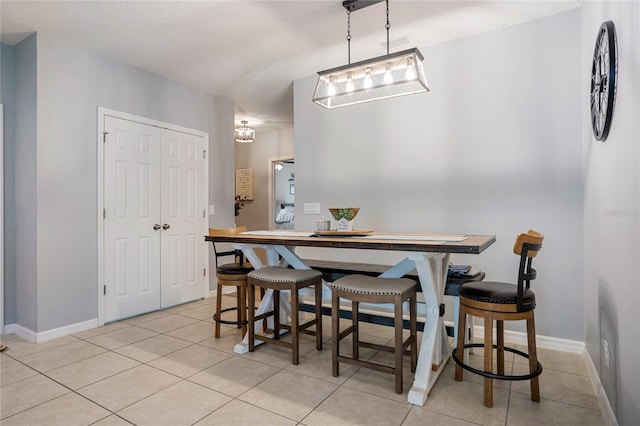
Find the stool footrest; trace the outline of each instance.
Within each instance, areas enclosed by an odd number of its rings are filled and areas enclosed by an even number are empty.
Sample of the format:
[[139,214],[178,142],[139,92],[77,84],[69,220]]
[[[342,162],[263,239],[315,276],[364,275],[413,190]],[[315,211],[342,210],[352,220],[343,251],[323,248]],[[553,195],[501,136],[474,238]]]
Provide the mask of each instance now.
[[[537,360],[537,367],[534,372],[526,375],[501,375],[488,372],[474,368],[467,364],[466,364],[459,359],[456,354],[457,348],[452,349],[452,358],[455,363],[464,369],[479,375],[493,379],[516,381],[530,380],[540,375],[543,370],[541,363]],[[504,347],[504,350],[510,352],[528,359],[530,357],[527,353],[509,347]],[[485,346],[481,343],[477,343],[473,344],[465,344],[463,348],[482,348]],[[493,345],[493,349],[497,349],[497,345]]]
[[387,373],[394,374],[395,372],[395,368],[389,366],[368,361],[364,361],[343,356],[338,355],[337,358],[338,361],[350,364],[375,370]]
[[[235,325],[244,325],[248,324],[248,321],[244,320],[240,321],[236,320],[224,320],[218,317],[216,313],[213,316],[213,320],[222,324]],[[220,312],[222,313],[237,310],[237,307],[229,307],[231,308],[226,308],[221,310]]]

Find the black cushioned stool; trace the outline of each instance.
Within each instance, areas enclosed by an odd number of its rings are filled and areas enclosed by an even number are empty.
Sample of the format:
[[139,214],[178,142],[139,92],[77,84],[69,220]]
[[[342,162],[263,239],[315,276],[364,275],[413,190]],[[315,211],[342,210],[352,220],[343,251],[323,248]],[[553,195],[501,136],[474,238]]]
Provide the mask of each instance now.
[[[540,397],[538,377],[542,372],[542,366],[537,359],[534,313],[536,302],[534,293],[530,288],[530,282],[536,278],[536,270],[531,267],[532,261],[542,247],[543,236],[535,231],[530,230],[525,234],[518,235],[514,247],[514,253],[520,256],[519,274],[517,284],[498,282],[468,282],[459,287],[460,305],[458,325],[461,330],[465,329],[467,315],[484,318],[484,342],[480,344],[464,344],[464,333],[458,332],[457,346],[452,353],[452,358],[456,364],[455,371],[455,380],[462,381],[463,368],[484,377],[484,405],[492,408],[493,394],[492,379],[511,380],[530,380],[531,398],[534,402],[540,402]],[[528,353],[504,346],[504,320],[526,320],[527,328]],[[529,374],[516,376],[504,374],[504,354],[505,350],[529,359]],[[464,348],[484,347],[484,370],[478,370],[464,363]],[[493,351],[495,347],[497,355],[497,374],[493,372]],[[493,321],[496,322],[497,345],[493,345]]]
[[[244,261],[244,256],[240,250],[235,250],[221,251],[216,245],[215,240],[213,243],[216,265],[217,290],[216,297],[216,311],[213,317],[215,324],[215,337],[220,338],[220,324],[225,324],[236,325],[242,329],[242,335],[246,334],[247,330],[247,299],[246,294],[248,275],[255,268],[249,263]],[[237,306],[222,309],[222,292],[223,286],[235,286],[236,290]],[[218,236],[235,235],[247,231],[246,225],[241,227],[222,229],[209,228],[209,232],[211,236]],[[237,320],[228,320],[222,319],[222,313],[227,312],[233,310],[237,310]],[[218,257],[233,256],[235,261],[230,263],[219,264]]]
[[[316,335],[316,346],[318,350],[322,350],[322,274],[314,270],[300,270],[277,267],[267,267],[255,270],[248,274],[248,294],[249,306],[255,306],[255,287],[274,290],[273,299],[273,310],[256,316],[252,309],[248,309],[248,329],[249,351],[253,352],[255,348],[254,339],[287,347],[292,349],[292,363],[296,366],[299,362],[299,334],[304,333]],[[299,325],[299,290],[306,287],[314,287],[315,293],[315,318]],[[281,290],[289,290],[291,294],[291,325],[280,323],[280,294]],[[255,333],[255,322],[271,317],[274,317],[273,337]],[[292,337],[291,343],[280,340],[280,329],[290,330]],[[306,330],[312,325],[316,325],[315,331]]]
[[[395,375],[395,390],[398,394],[403,392],[403,355],[411,355],[411,371],[415,372],[417,360],[417,321],[416,302],[417,286],[414,280],[406,278],[390,279],[355,274],[343,277],[330,284],[332,289],[332,373],[336,378],[339,374],[339,363],[343,362],[388,373]],[[359,306],[361,302],[365,303],[382,304],[390,303],[394,304],[395,343],[393,347],[386,346],[360,341],[358,321],[359,313]],[[359,360],[359,347],[365,347],[395,353],[395,366],[391,367],[376,363]],[[340,319],[340,298],[351,300],[352,304],[352,325],[340,333],[339,323]],[[352,334],[353,344],[352,357],[340,356],[339,341]],[[409,337],[403,341],[403,304],[407,300],[409,304],[410,324]]]

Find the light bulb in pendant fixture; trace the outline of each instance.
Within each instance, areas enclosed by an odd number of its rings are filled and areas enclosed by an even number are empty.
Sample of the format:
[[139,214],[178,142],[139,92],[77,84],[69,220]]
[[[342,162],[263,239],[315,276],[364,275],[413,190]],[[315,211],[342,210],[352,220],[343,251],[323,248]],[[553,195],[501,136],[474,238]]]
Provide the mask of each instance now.
[[363,84],[363,87],[366,89],[370,89],[372,86],[373,85],[372,81],[371,72],[371,68],[369,67],[367,67],[365,71],[365,76]]
[[350,71],[347,75],[346,87],[345,88],[346,92],[353,92],[354,88],[353,77],[353,75]]
[[383,83],[386,85],[390,85],[394,83],[393,76],[391,70],[391,65],[392,64],[388,63],[386,65],[385,75],[384,73]]
[[336,92],[336,90],[334,82],[334,77],[330,77],[329,84],[327,90],[327,95],[330,96],[335,96]]

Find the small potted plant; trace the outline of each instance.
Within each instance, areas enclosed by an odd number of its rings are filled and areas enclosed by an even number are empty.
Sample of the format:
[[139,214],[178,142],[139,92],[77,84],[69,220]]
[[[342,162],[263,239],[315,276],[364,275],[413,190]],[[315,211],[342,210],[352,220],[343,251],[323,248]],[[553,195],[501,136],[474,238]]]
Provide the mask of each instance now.
[[334,218],[337,222],[337,232],[349,232],[353,230],[353,221],[355,217],[359,211],[359,208],[328,208]]

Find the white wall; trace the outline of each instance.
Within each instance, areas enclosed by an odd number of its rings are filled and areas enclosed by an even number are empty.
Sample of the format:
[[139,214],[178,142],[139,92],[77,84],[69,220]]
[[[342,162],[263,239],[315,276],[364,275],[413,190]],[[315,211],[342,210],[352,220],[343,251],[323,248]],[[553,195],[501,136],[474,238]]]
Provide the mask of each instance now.
[[[515,235],[532,227],[546,235],[544,250],[536,260],[539,274],[534,286],[538,298],[537,327],[539,334],[583,341],[582,188],[580,18],[578,10],[493,32],[421,49],[426,59],[425,68],[432,92],[326,111],[309,101],[316,79],[315,75],[295,81],[296,229],[312,229],[318,216],[302,215],[304,202],[320,202],[325,216],[329,207],[361,207],[354,226],[389,232],[496,234],[497,243],[480,256],[455,256],[453,261],[468,263],[487,272],[487,279],[514,281],[517,271],[517,259],[512,250]],[[354,253],[353,258],[388,262],[394,254]],[[326,251],[325,256],[346,254]]]
[[[211,224],[232,222],[231,206],[233,195],[233,164],[227,160],[233,157],[233,104],[213,97],[132,67],[121,64],[95,53],[40,33],[17,45],[16,75],[19,82],[27,69],[33,79],[22,86],[18,84],[18,112],[27,105],[32,107],[31,126],[37,126],[37,143],[34,130],[30,137],[16,135],[16,192],[17,202],[16,227],[18,235],[16,247],[17,259],[25,258],[16,265],[17,315],[4,323],[10,324],[11,320],[34,331],[40,332],[97,318],[97,219],[97,106],[104,107],[207,132],[210,140],[210,201],[218,207],[216,216],[210,219]],[[21,319],[26,307],[20,299],[24,288],[37,291],[26,296],[24,303],[36,310],[36,316],[28,321]],[[22,96],[25,92],[33,97],[33,104],[25,104]],[[18,130],[27,128],[18,115]],[[29,64],[20,63],[21,54],[29,60]],[[30,193],[20,189],[27,184]],[[23,251],[20,244],[30,244]]]
[[[582,101],[584,165],[585,317],[586,347],[600,377],[604,391],[620,425],[637,424],[640,416],[640,333],[637,328],[640,323],[640,200],[640,93],[640,4],[636,2],[585,2],[582,8]],[[619,54],[617,93],[611,130],[605,143],[594,141],[590,123],[590,70],[596,35],[602,22],[612,19],[616,28]],[[610,356],[609,368],[604,361],[603,340],[608,342]]]
[[237,226],[247,226],[249,230],[270,229],[274,227],[268,220],[268,202],[269,192],[268,183],[269,157],[293,156],[294,149],[293,136],[293,127],[281,130],[256,130],[256,143],[246,144],[235,143],[235,168],[253,168],[254,174],[254,200],[245,202],[239,214],[235,219]]

